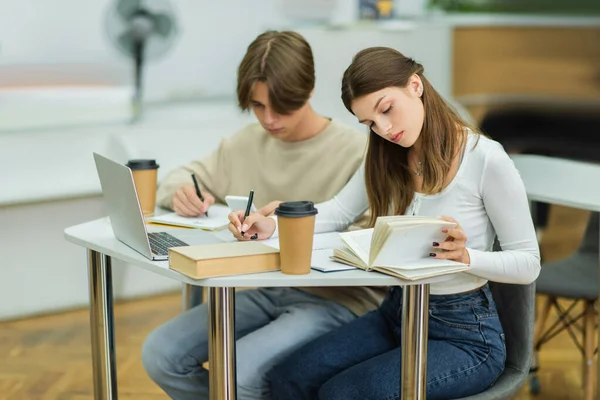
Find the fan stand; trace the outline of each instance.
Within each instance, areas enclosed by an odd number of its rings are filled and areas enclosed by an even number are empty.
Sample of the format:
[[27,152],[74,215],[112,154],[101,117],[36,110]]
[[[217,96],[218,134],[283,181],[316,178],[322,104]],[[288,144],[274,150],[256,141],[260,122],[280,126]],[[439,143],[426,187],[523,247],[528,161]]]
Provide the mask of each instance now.
[[170,2],[175,0],[154,0],[148,4],[143,0],[113,0],[106,14],[106,28],[109,39],[115,47],[133,63],[132,69],[133,79],[133,91],[130,105],[131,118],[130,123],[136,123],[143,117],[144,109],[143,89],[144,77],[144,64],[163,55],[171,44],[177,32],[176,21],[176,16]]
[[143,108],[142,93],[143,69],[144,47],[144,40],[136,40],[133,45],[134,61],[134,75],[135,89],[132,101],[132,122],[136,122],[139,121],[142,115]]

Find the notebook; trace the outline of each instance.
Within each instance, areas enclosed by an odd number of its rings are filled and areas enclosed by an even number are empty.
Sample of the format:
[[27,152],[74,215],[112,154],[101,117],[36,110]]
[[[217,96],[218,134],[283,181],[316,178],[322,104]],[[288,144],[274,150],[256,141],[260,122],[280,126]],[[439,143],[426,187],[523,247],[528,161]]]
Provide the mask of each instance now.
[[200,229],[211,231],[216,231],[226,228],[229,224],[228,216],[232,211],[229,207],[219,204],[212,204],[209,209],[209,216],[189,217],[185,217],[173,212],[146,218],[146,221],[166,225],[177,226]]

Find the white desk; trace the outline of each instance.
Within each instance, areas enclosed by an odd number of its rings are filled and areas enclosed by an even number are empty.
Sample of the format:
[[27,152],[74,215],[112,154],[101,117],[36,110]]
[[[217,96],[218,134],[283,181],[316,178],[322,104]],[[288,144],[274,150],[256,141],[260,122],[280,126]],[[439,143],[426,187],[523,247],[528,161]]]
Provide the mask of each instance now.
[[510,156],[514,162],[526,187],[527,195],[530,201],[536,201],[592,211],[600,212],[600,187],[598,183],[600,179],[600,164],[563,159],[545,156],[522,154],[515,154]]
[[64,233],[67,240],[88,249],[91,340],[94,377],[94,389],[95,399],[117,399],[117,392],[111,272],[111,259],[115,258],[155,273],[163,275],[181,282],[208,288],[210,388],[211,400],[232,400],[236,399],[234,320],[235,287],[354,286],[383,286],[404,285],[402,348],[402,371],[401,375],[402,399],[425,400],[425,387],[427,351],[429,284],[440,278],[436,278],[415,282],[408,282],[379,273],[358,270],[324,273],[312,270],[310,274],[297,276],[285,275],[279,272],[273,272],[194,280],[168,268],[168,262],[151,261],[117,240],[114,236],[108,219],[104,218],[67,228]]

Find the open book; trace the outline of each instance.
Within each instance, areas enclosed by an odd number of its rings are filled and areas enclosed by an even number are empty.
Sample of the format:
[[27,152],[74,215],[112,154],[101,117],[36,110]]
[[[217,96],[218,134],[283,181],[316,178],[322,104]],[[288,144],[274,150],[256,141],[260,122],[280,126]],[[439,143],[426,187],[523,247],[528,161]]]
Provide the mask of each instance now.
[[229,224],[228,214],[232,211],[229,207],[219,204],[214,204],[209,207],[208,214],[210,216],[190,217],[183,217],[174,212],[169,213],[146,218],[146,221],[161,224],[167,225],[201,229],[210,231],[214,231],[226,228]]
[[431,258],[429,254],[435,251],[431,243],[446,241],[447,235],[441,232],[443,228],[452,228],[457,224],[436,218],[415,216],[389,216],[378,218],[374,228],[340,233],[344,245],[343,249],[334,249],[332,259],[338,262],[354,266],[368,271],[372,270],[377,271],[407,280],[415,280],[433,277],[468,270],[468,265],[454,261]]

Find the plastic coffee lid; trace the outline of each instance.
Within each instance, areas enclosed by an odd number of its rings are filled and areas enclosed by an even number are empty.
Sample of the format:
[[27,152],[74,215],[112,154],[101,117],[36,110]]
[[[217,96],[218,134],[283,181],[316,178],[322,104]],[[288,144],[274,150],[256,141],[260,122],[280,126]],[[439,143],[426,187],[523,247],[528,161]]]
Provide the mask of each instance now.
[[302,217],[316,215],[319,211],[314,207],[314,203],[311,201],[295,201],[291,202],[287,202],[281,203],[275,211],[275,215],[283,217]]
[[155,169],[159,168],[159,166],[154,159],[132,159],[134,160],[129,160],[127,164],[125,165],[128,167],[132,170],[146,170]]

